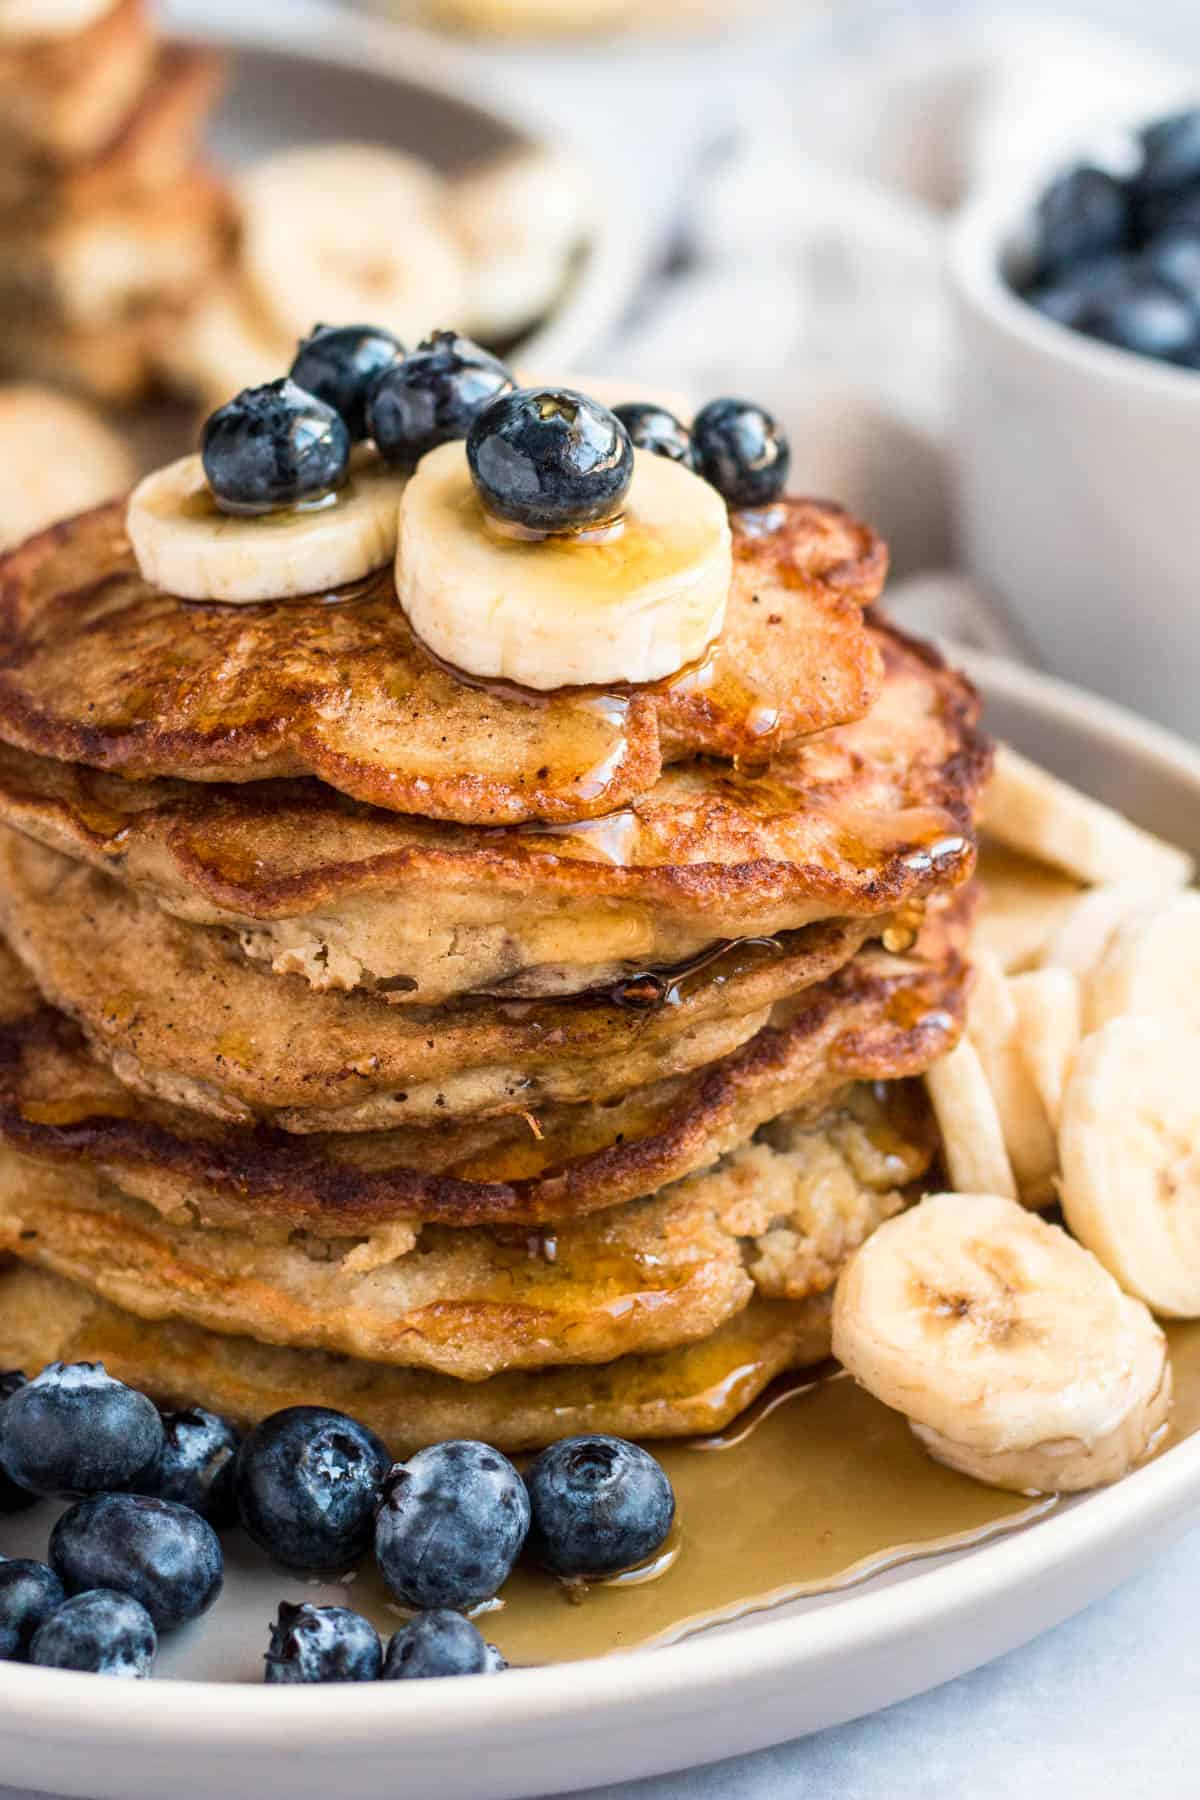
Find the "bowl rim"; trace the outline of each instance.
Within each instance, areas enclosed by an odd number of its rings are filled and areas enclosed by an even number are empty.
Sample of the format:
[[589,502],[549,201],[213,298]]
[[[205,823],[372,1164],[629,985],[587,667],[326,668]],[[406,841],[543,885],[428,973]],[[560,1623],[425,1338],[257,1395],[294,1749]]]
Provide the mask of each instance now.
[[[860,1659],[889,1655],[903,1642],[915,1668],[918,1648],[968,1625],[973,1614],[1006,1601],[1036,1619],[1050,1583],[1070,1591],[1074,1574],[1102,1555],[1117,1558],[1130,1533],[1182,1525],[1200,1496],[1200,1432],[1112,1486],[1068,1499],[1042,1520],[955,1557],[936,1559],[895,1585],[871,1583],[839,1593],[834,1605],[801,1613],[760,1616],[747,1630],[703,1633],[673,1646],[510,1672],[499,1683],[483,1678],[427,1681],[413,1694],[390,1684],[293,1688],[169,1680],[105,1684],[102,1726],[106,1743],[142,1751],[219,1750],[223,1755],[286,1748],[288,1753],[328,1753],[332,1733],[341,1745],[433,1753],[467,1736],[510,1747],[551,1732],[568,1717],[577,1734],[628,1729],[665,1714],[677,1720],[731,1706],[781,1682],[825,1682]],[[1114,704],[1020,665],[955,647],[954,656],[991,698],[1023,706],[1182,778],[1200,791],[1200,750]],[[0,1665],[0,1730],[19,1731],[24,1740],[87,1746],[98,1732],[93,1676],[5,1664]]]
[[[1200,405],[1200,371],[1168,364],[1095,340],[1039,312],[1010,287],[1001,270],[1005,252],[1017,239],[1047,181],[1082,157],[1082,150],[1073,155],[1068,146],[1015,177],[995,179],[985,184],[962,208],[948,230],[946,262],[953,292],[987,325],[1025,353],[1116,389],[1139,390],[1176,405]],[[1134,128],[1142,121],[1127,122]]]

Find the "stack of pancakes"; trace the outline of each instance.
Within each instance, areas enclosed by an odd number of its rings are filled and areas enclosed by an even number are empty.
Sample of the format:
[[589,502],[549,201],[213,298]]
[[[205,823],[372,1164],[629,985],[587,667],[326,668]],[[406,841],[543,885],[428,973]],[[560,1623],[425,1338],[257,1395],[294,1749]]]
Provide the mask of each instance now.
[[0,1249],[21,1260],[0,1280],[0,1364],[87,1355],[170,1402],[200,1402],[249,1420],[298,1399],[344,1406],[398,1449],[457,1433],[520,1449],[580,1428],[662,1436],[719,1427],[777,1373],[828,1354],[827,1297],[844,1259],[927,1178],[936,1142],[915,1077],[955,1043],[962,1025],[976,802],[989,762],[966,681],[872,615],[887,559],[871,532],[831,506],[789,500],[767,520],[734,521],[734,582],[725,630],[704,663],[654,687],[536,694],[461,679],[421,649],[383,571],[344,595],[245,607],[184,604],[141,581],[116,506],[45,532],[0,563],[0,919],[7,946],[0,1012]]
[[163,46],[153,28],[148,0],[108,0],[66,8],[67,31],[56,7],[43,28],[27,4],[12,23],[0,20],[0,367],[8,374],[27,374],[80,386],[102,400],[123,403],[138,398],[150,380],[155,348],[167,325],[223,255],[230,227],[228,201],[221,183],[202,161],[197,141],[220,84],[220,59],[203,49]]

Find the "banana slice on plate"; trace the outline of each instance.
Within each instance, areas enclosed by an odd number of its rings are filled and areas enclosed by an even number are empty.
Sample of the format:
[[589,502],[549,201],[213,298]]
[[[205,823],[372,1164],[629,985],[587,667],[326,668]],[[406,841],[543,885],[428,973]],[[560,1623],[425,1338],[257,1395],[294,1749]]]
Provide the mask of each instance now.
[[441,216],[445,185],[429,166],[387,148],[363,145],[322,145],[283,151],[254,165],[239,184],[243,263],[247,277],[266,311],[284,333],[300,339],[320,323],[346,324],[367,321],[392,331],[409,347],[436,328],[450,327],[464,314],[469,287],[465,256]]
[[972,1042],[965,1037],[951,1053],[927,1069],[924,1079],[940,1135],[943,1157],[952,1183],[964,1191],[988,1191],[1017,1199],[1017,1185],[1007,1151],[1001,1120],[983,1064]]
[[566,152],[539,146],[491,160],[480,169],[470,170],[448,186],[445,217],[463,247],[468,267],[471,294],[467,316],[470,330],[491,341],[511,338],[549,310],[567,281],[575,249],[583,240],[593,208],[581,169]]
[[400,503],[407,478],[387,469],[369,451],[358,451],[352,461],[350,477],[331,502],[255,518],[234,517],[221,512],[213,501],[199,456],[189,456],[146,477],[132,493],[127,512],[127,529],[142,576],[155,587],[185,599],[232,603],[253,603],[336,591],[389,564],[395,554]]
[[130,448],[89,405],[53,389],[26,383],[0,387],[0,449],[7,476],[0,493],[0,549],[7,549],[58,520],[86,510],[127,490],[135,475],[135,462]]
[[1126,1289],[1164,1317],[1200,1318],[1200,1063],[1200,1033],[1167,1016],[1115,1018],[1083,1041],[1064,1099],[1060,1136],[1062,1205],[1069,1227]]
[[726,505],[714,488],[680,465],[638,450],[621,531],[611,537],[520,540],[492,528],[474,491],[463,444],[450,442],[423,457],[403,498],[396,572],[397,592],[416,633],[437,656],[469,673],[544,690],[568,685],[655,681],[700,658],[722,629],[732,575],[731,535]]
[[1058,1131],[1066,1088],[1082,1039],[1082,996],[1079,978],[1068,969],[1049,968],[1024,972],[1009,979],[1009,991],[1016,1010],[1017,1038],[1020,1052],[1052,1130]]
[[[973,955],[973,974],[968,1017],[968,1035],[977,1053],[993,1099],[1011,1169],[1022,1201],[1033,1206],[1046,1205],[1054,1198],[1054,1177],[1059,1163],[1052,1125],[1024,1054],[1015,995],[996,957],[980,946]],[[990,1186],[981,1190],[977,1181],[968,1185],[973,1191],[1007,1191]],[[956,1176],[955,1186],[966,1185]]]
[[1200,1031],[1200,892],[1189,890],[1163,899],[1144,903],[1118,923],[1088,980],[1086,992],[1086,1021],[1091,1031],[1123,1015],[1159,1015],[1189,1029]]
[[1064,969],[1086,979],[1101,960],[1117,928],[1128,915],[1146,904],[1146,892],[1136,885],[1110,884],[1085,890],[1067,907],[1043,947],[1038,960],[1042,967]]
[[1017,1491],[1077,1492],[1116,1480],[1148,1453],[1168,1422],[1172,1376],[1164,1335],[1143,1303],[1125,1294],[1096,1258],[1062,1231],[1000,1196],[942,1193],[881,1226],[852,1259],[839,1278],[833,1312],[833,1352],[861,1385],[885,1404],[905,1414],[916,1437],[936,1460],[987,1484]]
[[1112,884],[1138,885],[1147,894],[1188,884],[1194,871],[1192,859],[1183,852],[1135,826],[1112,809],[1077,791],[1006,745],[998,746],[984,814],[988,832],[1007,846],[1046,863],[1089,885]]

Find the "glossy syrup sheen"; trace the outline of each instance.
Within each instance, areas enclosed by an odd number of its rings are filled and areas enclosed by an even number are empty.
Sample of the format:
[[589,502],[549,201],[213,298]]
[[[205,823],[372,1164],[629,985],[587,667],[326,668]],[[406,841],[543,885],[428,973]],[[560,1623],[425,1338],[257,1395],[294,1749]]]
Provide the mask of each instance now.
[[[841,1373],[784,1379],[725,1432],[710,1438],[650,1446],[668,1469],[678,1500],[677,1526],[663,1552],[644,1571],[573,1590],[536,1571],[520,1568],[477,1623],[512,1663],[525,1665],[577,1659],[674,1641],[707,1627],[794,1600],[837,1591],[897,1565],[974,1545],[1039,1520],[1061,1504],[1053,1496],[1024,1496],[989,1488],[936,1464],[920,1449],[901,1416],[886,1409]],[[1157,1453],[1200,1429],[1200,1324],[1169,1330],[1177,1394],[1171,1429]],[[382,1630],[392,1630],[402,1613],[365,1571],[352,1588],[352,1604],[372,1613]]]

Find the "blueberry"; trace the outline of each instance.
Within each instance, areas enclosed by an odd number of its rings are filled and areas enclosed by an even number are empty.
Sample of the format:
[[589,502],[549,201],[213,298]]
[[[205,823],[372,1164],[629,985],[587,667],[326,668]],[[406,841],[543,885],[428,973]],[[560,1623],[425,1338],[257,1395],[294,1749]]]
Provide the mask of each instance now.
[[266,1658],[265,1681],[269,1684],[335,1683],[379,1680],[384,1654],[377,1631],[366,1619],[348,1608],[281,1602]]
[[419,1451],[407,1463],[395,1465],[387,1479],[376,1528],[376,1557],[387,1586],[396,1598],[415,1609],[465,1609],[493,1597],[509,1576],[529,1529],[529,1501],[519,1473],[505,1457],[486,1444],[454,1439]]
[[447,1609],[421,1612],[391,1638],[383,1670],[383,1680],[405,1680],[501,1672],[507,1666],[496,1647],[487,1643],[473,1624],[459,1613]]
[[671,1484],[661,1465],[644,1449],[623,1439],[606,1436],[580,1436],[555,1442],[538,1456],[526,1474],[532,1517],[528,1550],[534,1561],[555,1574],[566,1576],[600,1576],[614,1574],[642,1562],[662,1546],[674,1520],[675,1502]]
[[1108,344],[1159,360],[1178,359],[1195,344],[1200,332],[1194,310],[1175,293],[1159,285],[1148,282],[1091,303],[1079,321],[1079,329]]
[[1126,186],[1114,175],[1090,165],[1080,165],[1059,176],[1042,194],[1035,212],[1035,258],[1042,277],[1058,273],[1079,259],[1127,247],[1132,231],[1132,201]]
[[[0,1515],[17,1513],[35,1505],[38,1497],[15,1484],[3,1471],[2,1423],[0,1423]],[[26,1385],[26,1377],[19,1371],[0,1371],[0,1417],[5,1402],[20,1388]]]
[[276,1413],[259,1424],[242,1443],[234,1470],[235,1497],[242,1524],[257,1544],[282,1565],[301,1571],[339,1573],[352,1567],[370,1547],[375,1511],[390,1463],[386,1448],[374,1434],[344,1414],[313,1406],[295,1406]]
[[1151,192],[1139,198],[1136,223],[1138,242],[1150,245],[1164,236],[1200,233],[1200,181],[1196,181],[1181,189]]
[[351,446],[350,431],[338,412],[289,380],[282,379],[261,387],[246,390],[207,419],[202,436],[202,462],[209,486],[220,509],[235,514],[257,515],[286,508],[334,492],[346,478]]
[[468,460],[474,484],[486,509],[493,515],[535,532],[573,531],[619,516],[634,473],[633,448],[626,428],[610,410],[572,389],[520,389],[493,402],[476,420],[467,439]]
[[50,1561],[69,1594],[100,1587],[129,1595],[141,1602],[159,1631],[171,1629],[201,1615],[213,1605],[223,1586],[223,1557],[219,1541],[208,1523],[184,1505],[150,1496],[99,1494],[79,1502],[59,1519],[50,1538]]
[[219,1530],[231,1525],[236,1517],[233,1490],[234,1464],[240,1440],[237,1431],[227,1420],[198,1407],[162,1414],[165,1440],[155,1493],[193,1509]]
[[755,404],[732,398],[719,398],[705,405],[692,424],[692,437],[697,471],[735,508],[765,507],[779,498],[787,482],[791,456],[789,440],[769,413]]
[[1172,232],[1162,237],[1145,251],[1143,261],[1145,271],[1152,281],[1160,283],[1195,307],[1200,307],[1200,232]]
[[22,1488],[41,1496],[67,1496],[154,1486],[165,1436],[159,1414],[148,1399],[107,1375],[102,1363],[51,1364],[3,1404],[1,1452],[6,1474]]
[[367,325],[332,327],[318,325],[300,345],[290,371],[290,379],[340,414],[355,442],[368,437],[367,401],[370,388],[381,373],[404,357],[404,347],[396,337],[381,328]]
[[1062,324],[1075,327],[1091,302],[1107,294],[1119,292],[1136,278],[1138,265],[1135,257],[1121,253],[1109,253],[1077,261],[1052,281],[1024,289],[1022,297],[1038,310]]
[[1137,176],[1137,186],[1145,193],[1177,190],[1200,177],[1200,108],[1191,108],[1158,120],[1141,131],[1142,163]]
[[145,1608],[128,1595],[96,1589],[68,1600],[36,1631],[30,1647],[29,1661],[42,1666],[97,1673],[127,1679],[148,1678],[157,1652],[157,1639],[153,1623]]
[[438,445],[465,438],[479,412],[499,395],[512,391],[513,377],[505,365],[471,340],[446,330],[421,343],[415,351],[379,376],[372,387],[367,406],[368,431],[387,462],[408,467]]
[[628,403],[612,409],[625,428],[635,449],[643,449],[680,463],[689,468],[693,467],[693,450],[691,437],[686,427],[667,409],[653,404]]
[[0,1660],[25,1661],[32,1638],[40,1626],[63,1602],[65,1595],[61,1581],[51,1568],[39,1562],[25,1559],[0,1559]]

